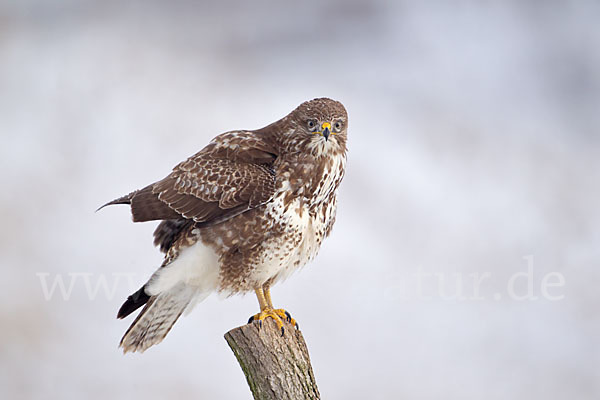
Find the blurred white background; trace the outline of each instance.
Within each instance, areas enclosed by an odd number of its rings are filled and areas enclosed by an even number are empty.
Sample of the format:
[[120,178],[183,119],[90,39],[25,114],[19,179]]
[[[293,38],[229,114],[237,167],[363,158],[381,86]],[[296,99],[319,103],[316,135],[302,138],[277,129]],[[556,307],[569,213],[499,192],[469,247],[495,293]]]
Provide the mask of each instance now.
[[[256,297],[210,298],[177,323],[164,342],[142,354],[122,355],[116,344],[132,320],[114,319],[122,300],[147,279],[162,260],[150,237],[156,223],[132,224],[127,206],[93,212],[100,204],[166,176],[175,164],[202,148],[213,137],[226,130],[259,128],[287,114],[302,101],[325,95],[344,102],[350,115],[348,171],[341,190],[337,226],[315,261],[273,291],[275,303],[289,309],[301,324],[322,396],[328,399],[600,399],[600,158],[600,3],[593,1],[410,2],[406,1],[223,1],[203,2],[5,1],[0,5],[0,187],[2,277],[0,287],[0,399],[251,398],[245,379],[222,335],[257,311]],[[43,282],[50,288],[57,278],[65,280],[66,301],[58,287],[45,297]],[[95,287],[106,278],[108,292]],[[483,279],[478,290],[472,282]]]

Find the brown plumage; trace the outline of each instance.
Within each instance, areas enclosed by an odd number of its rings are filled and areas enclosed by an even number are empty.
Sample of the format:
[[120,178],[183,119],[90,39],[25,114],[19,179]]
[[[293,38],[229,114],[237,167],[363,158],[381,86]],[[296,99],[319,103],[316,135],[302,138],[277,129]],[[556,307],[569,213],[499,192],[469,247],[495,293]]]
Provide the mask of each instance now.
[[124,351],[141,351],[161,341],[184,310],[190,310],[193,305],[214,291],[232,294],[256,291],[261,307],[260,319],[267,317],[278,318],[270,300],[269,288],[314,257],[334,223],[337,204],[337,189],[344,175],[346,155],[347,114],[341,103],[325,98],[305,102],[281,120],[255,131],[232,131],[217,136],[202,150],[178,165],[164,179],[105,204],[130,204],[134,222],[161,220],[154,234],[154,243],[166,254],[163,264],[140,290],[128,298],[118,315],[121,319],[146,304],[121,341]]

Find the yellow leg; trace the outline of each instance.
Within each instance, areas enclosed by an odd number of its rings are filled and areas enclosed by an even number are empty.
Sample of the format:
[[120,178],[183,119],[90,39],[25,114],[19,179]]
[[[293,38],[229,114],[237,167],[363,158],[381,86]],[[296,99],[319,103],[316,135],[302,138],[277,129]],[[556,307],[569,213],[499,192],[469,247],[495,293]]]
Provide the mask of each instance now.
[[259,302],[260,310],[262,311],[269,308],[273,308],[271,307],[273,306],[269,307],[270,301],[270,294],[266,295],[265,294],[262,288],[255,290],[255,293]]
[[263,286],[263,290],[265,301],[266,299],[267,304],[270,308],[274,308],[271,297],[270,291],[270,287],[266,286]]
[[264,287],[255,290],[256,295],[260,306],[260,313],[259,313],[249,318],[248,324],[258,319],[259,323],[259,327],[262,327],[262,321],[269,317],[274,319],[283,336],[284,332],[284,327],[282,319],[285,320],[298,328],[298,324],[291,316],[288,312],[283,309],[274,309],[271,298],[269,286],[263,286]]

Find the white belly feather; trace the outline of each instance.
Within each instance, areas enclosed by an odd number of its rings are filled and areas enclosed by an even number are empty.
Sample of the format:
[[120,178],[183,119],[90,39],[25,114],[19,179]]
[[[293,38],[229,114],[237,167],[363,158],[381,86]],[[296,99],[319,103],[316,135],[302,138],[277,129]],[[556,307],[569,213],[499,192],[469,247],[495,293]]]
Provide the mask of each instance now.
[[[281,213],[286,232],[282,237],[265,242],[263,259],[256,267],[252,277],[258,282],[265,282],[271,279],[275,282],[286,279],[296,270],[304,266],[316,256],[319,250],[327,227],[335,216],[336,201],[331,204],[326,203],[332,192],[336,190],[341,177],[339,173],[344,170],[345,157],[338,157],[332,164],[331,169],[325,169],[322,184],[317,192],[313,194],[313,201],[318,205],[311,216],[308,211],[306,199],[296,198],[286,209],[283,202],[283,196],[278,196],[269,206],[268,210],[277,213]],[[299,240],[296,244],[293,239]]]
[[156,295],[160,293],[165,292],[182,283],[198,291],[207,295],[217,289],[219,281],[219,257],[212,247],[199,240],[194,244],[180,250],[179,254],[175,260],[169,264],[158,269],[150,279],[146,288],[146,292],[150,295]]

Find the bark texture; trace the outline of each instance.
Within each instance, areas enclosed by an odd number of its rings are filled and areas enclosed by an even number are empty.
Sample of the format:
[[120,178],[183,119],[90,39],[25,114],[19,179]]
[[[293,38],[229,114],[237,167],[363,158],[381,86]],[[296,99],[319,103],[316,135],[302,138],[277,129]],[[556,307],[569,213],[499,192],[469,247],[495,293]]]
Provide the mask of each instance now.
[[264,322],[262,328],[255,322],[233,329],[225,334],[225,338],[235,355],[246,377],[249,386],[255,399],[259,400],[304,399],[321,399],[312,369],[306,344],[300,331],[286,323],[283,337],[272,319],[268,318]]

